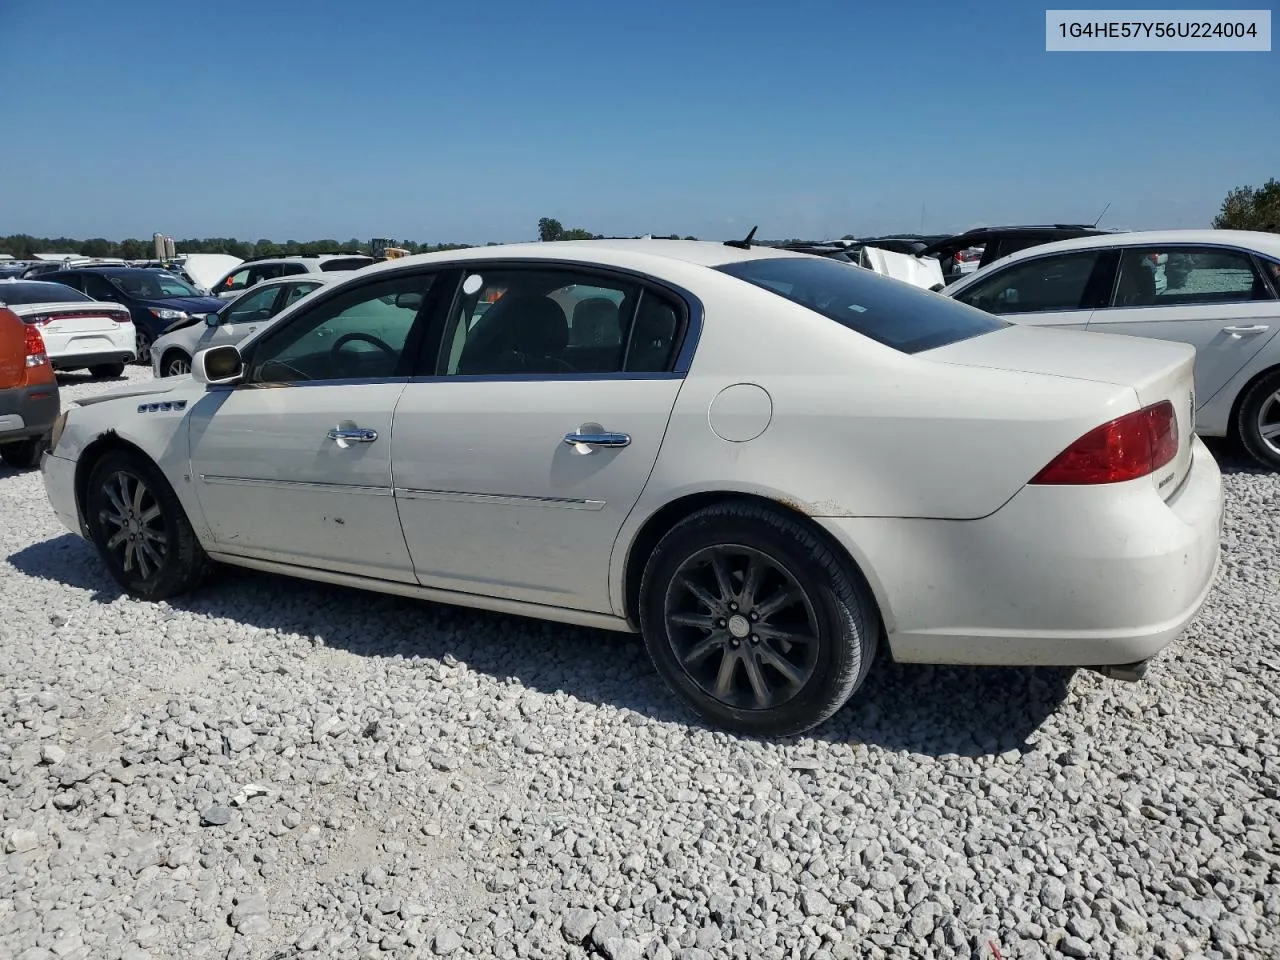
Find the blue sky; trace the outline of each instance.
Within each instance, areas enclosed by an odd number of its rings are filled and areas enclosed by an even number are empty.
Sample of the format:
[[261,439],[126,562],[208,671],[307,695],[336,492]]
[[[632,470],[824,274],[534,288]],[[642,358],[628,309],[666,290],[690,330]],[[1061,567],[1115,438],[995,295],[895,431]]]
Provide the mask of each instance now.
[[1092,221],[1109,201],[1104,227],[1205,227],[1228,189],[1280,175],[1280,53],[1045,53],[1043,3],[986,3],[646,2],[487,0],[483,3],[235,0],[103,3],[92,0],[0,0],[0,142],[0,232],[82,237],[217,236],[275,240],[382,236],[430,242],[534,239],[542,215],[608,235],[668,231],[722,239],[759,223],[761,237],[818,236],[920,229],[939,232],[998,222]]

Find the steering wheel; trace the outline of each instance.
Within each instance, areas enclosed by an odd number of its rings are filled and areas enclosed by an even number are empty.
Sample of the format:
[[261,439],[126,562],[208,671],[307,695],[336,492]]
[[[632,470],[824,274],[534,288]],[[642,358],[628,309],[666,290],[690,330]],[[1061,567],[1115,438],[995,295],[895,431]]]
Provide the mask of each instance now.
[[368,343],[382,351],[394,361],[399,357],[396,349],[374,335],[360,331],[353,331],[339,337],[332,345],[329,352],[331,366],[335,368],[339,365],[339,351],[347,344],[353,342],[363,342]]

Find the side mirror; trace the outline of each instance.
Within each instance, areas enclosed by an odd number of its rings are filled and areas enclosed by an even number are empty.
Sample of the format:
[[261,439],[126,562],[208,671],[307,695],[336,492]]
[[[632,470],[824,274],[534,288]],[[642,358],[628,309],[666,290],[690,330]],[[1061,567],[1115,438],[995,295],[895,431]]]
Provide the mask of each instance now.
[[208,385],[221,385],[235,383],[244,375],[244,362],[239,350],[235,345],[221,345],[196,352],[192,360],[191,371],[194,381]]
[[210,313],[206,314],[204,319],[206,326],[212,328],[217,326],[219,322],[219,313]]

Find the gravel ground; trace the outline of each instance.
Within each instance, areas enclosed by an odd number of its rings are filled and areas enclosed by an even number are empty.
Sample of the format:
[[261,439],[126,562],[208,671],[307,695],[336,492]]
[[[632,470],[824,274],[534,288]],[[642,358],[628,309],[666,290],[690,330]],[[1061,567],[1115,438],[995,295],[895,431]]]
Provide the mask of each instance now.
[[[1105,680],[1087,672],[877,666],[856,701],[816,735],[782,743],[749,741],[706,730],[673,703],[633,638],[373,596],[232,570],[183,601],[152,606],[121,597],[89,547],[63,531],[48,510],[38,474],[0,472],[4,616],[0,631],[0,956],[22,958],[551,957],[996,957],[1184,958],[1280,956],[1280,767],[1277,683],[1280,678],[1280,476],[1250,470],[1227,454],[1229,501],[1223,576],[1202,616],[1138,685]],[[67,377],[68,398],[102,388]]]

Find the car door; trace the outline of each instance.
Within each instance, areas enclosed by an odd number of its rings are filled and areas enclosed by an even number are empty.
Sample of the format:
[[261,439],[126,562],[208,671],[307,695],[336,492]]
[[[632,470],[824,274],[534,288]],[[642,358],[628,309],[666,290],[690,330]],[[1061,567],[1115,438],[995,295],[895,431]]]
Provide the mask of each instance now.
[[1195,380],[1197,406],[1210,401],[1280,330],[1280,306],[1250,252],[1226,247],[1176,245],[1144,245],[1122,249],[1115,284],[1107,306],[1094,312],[1088,330],[1185,342],[1196,347]]
[[189,418],[191,474],[215,551],[390,580],[414,582],[412,563],[401,532],[391,481],[392,415],[419,349],[419,307],[433,280],[433,274],[420,269],[379,276],[353,287],[342,287],[264,333],[246,346],[244,379],[233,387],[215,387],[191,407]]
[[956,300],[1019,323],[1068,329],[1085,329],[1095,306],[1104,301],[1109,273],[1109,259],[1096,249],[1054,253],[1017,261],[952,293]]
[[585,267],[478,263],[467,268],[443,329],[433,375],[411,381],[396,408],[392,446],[396,499],[418,581],[432,587],[597,612],[611,612],[608,584],[609,559],[620,527],[640,495],[652,469],[682,380],[675,363],[691,310],[682,297],[651,282]]

